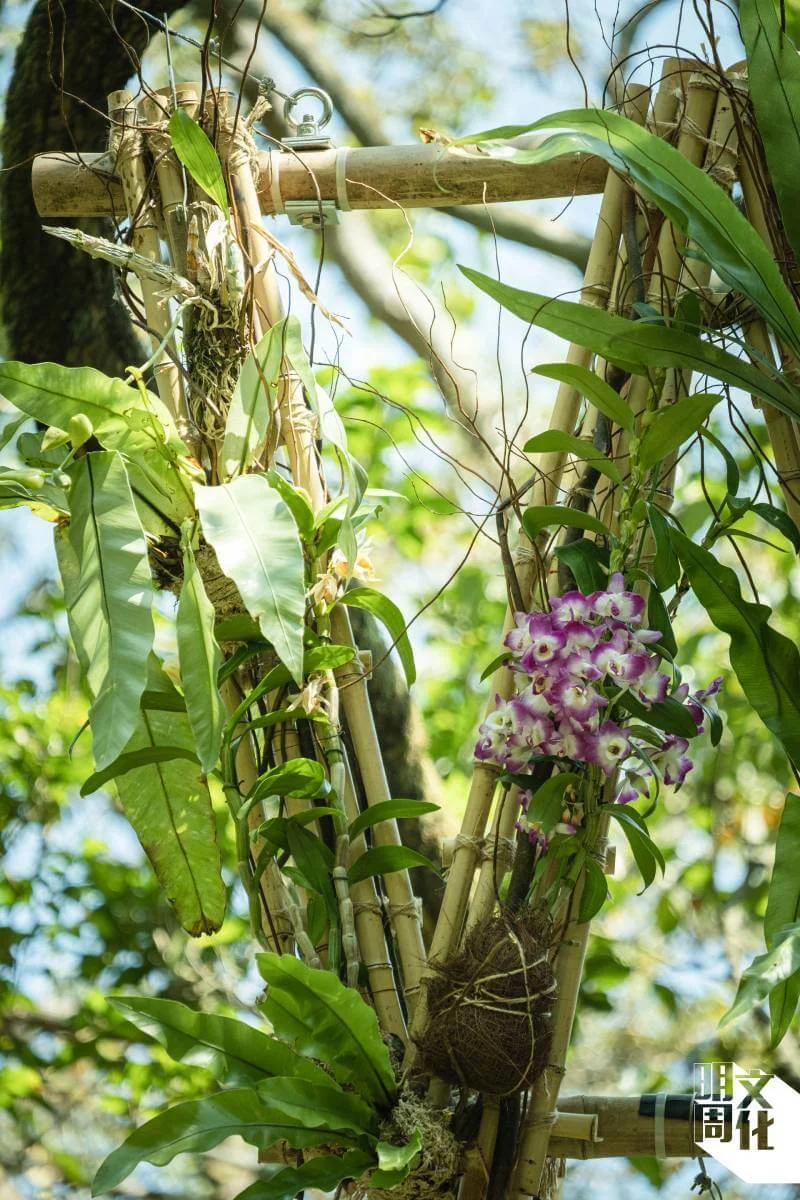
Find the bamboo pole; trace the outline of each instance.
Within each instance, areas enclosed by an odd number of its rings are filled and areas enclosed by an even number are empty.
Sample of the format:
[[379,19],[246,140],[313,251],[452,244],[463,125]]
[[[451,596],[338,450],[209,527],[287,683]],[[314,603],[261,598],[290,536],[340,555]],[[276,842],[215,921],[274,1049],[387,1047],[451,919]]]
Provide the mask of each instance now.
[[[108,109],[116,148],[115,169],[121,181],[126,213],[131,223],[131,243],[134,251],[153,262],[162,262],[155,200],[149,195],[143,133],[138,127],[134,99],[130,92],[122,90],[111,93],[108,98]],[[186,439],[189,431],[180,373],[175,361],[176,353],[173,338],[162,348],[153,365],[153,374],[160,397],[176,423],[180,435]],[[139,277],[146,319],[154,349],[158,349],[171,324],[168,296],[150,279]]]
[[[264,214],[275,215],[289,201],[317,202],[318,198],[335,202],[343,197],[337,184],[337,166],[346,152],[346,199],[351,209],[445,207],[601,193],[609,170],[603,161],[583,155],[570,155],[546,164],[521,165],[489,157],[467,147],[455,151],[437,144],[312,151],[259,152],[259,205]],[[108,152],[79,154],[53,151],[38,155],[32,165],[32,188],[38,214],[45,218],[112,215],[123,207],[120,181]],[[164,117],[164,102],[149,97],[141,106],[156,138]],[[189,105],[199,97],[195,85],[178,85],[179,102]],[[169,146],[162,136],[158,142],[159,153],[169,154]],[[165,89],[155,95],[167,97]]]
[[[269,325],[281,319],[280,299],[271,267],[272,248],[266,239],[258,239],[261,216],[249,156],[237,130],[231,130],[227,164],[244,246],[250,257],[254,296],[258,319]],[[279,393],[281,430],[295,483],[305,489],[316,512],[324,506],[326,494],[316,450],[315,427],[303,393],[302,383],[287,366]],[[386,876],[385,887],[403,975],[405,999],[409,1012],[413,1011],[425,956],[421,918],[407,871],[398,871]],[[365,682],[360,674],[354,681],[351,674],[340,696],[368,803],[372,805],[390,798]],[[388,1012],[386,965],[388,961],[384,937],[377,938],[377,923],[361,921],[361,930],[368,942],[361,947],[367,964],[373,963],[376,989],[384,1010]],[[331,611],[332,634],[339,643],[355,647],[346,611],[340,605]],[[374,837],[377,845],[401,845],[397,821],[384,821],[375,826]],[[405,1037],[404,1023],[397,1012],[390,1011],[392,1030]],[[374,893],[359,900],[362,912],[375,899]],[[220,124],[224,131],[229,114],[221,107]]]
[[[553,1127],[550,1148],[554,1155],[570,1158],[587,1159],[640,1155],[653,1156],[657,1153],[656,1122],[654,1117],[640,1114],[641,1097],[575,1095],[561,1098]],[[687,1110],[687,1118],[668,1117],[663,1121],[663,1138],[666,1158],[699,1158],[706,1153],[693,1141],[693,1127],[690,1118],[693,1096],[669,1096],[670,1101],[679,1101]],[[590,1116],[592,1123],[588,1128],[572,1124],[579,1113]]]
[[[476,762],[460,834],[455,847],[442,905],[431,943],[429,957],[436,962],[445,960],[457,945],[460,938],[499,771],[493,764]],[[581,293],[582,302],[597,307],[605,307],[612,281],[621,229],[621,205],[625,184],[616,174],[608,175]],[[567,461],[564,454],[543,455],[538,467],[540,474],[533,496],[533,504],[551,503]],[[582,399],[574,388],[560,385],[549,427],[573,433]],[[647,88],[630,88],[628,114],[633,118],[644,122],[647,106]],[[512,673],[503,666],[492,678],[489,695],[510,696],[514,681]],[[519,564],[519,579],[523,597],[529,600],[533,592],[535,561],[532,556]],[[490,860],[483,875],[479,905],[485,908],[494,891],[494,869]],[[424,987],[411,1029],[412,1038],[421,1035],[428,1017]],[[587,365],[590,355],[582,348],[571,345],[567,361]],[[412,1041],[407,1057],[407,1065],[413,1064],[415,1053]],[[508,613],[505,628],[513,623],[513,614]]]

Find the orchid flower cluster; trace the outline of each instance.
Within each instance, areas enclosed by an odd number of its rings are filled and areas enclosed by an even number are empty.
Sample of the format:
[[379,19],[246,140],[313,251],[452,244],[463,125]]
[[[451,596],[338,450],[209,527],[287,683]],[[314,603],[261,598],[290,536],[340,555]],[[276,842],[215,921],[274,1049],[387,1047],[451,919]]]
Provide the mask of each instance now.
[[[619,700],[624,708],[626,695],[646,710],[667,700],[672,677],[661,670],[662,658],[650,648],[661,640],[661,632],[642,627],[645,598],[625,589],[622,573],[613,574],[606,589],[587,595],[575,590],[550,599],[551,612],[518,613],[504,643],[511,656],[510,665],[524,683],[508,701],[497,695],[495,709],[480,726],[475,758],[499,764],[510,776],[528,774],[537,761],[546,757],[597,767],[608,777],[618,772],[617,802],[626,804],[641,794],[649,795],[651,779],[656,776],[668,785],[680,787],[692,767],[687,738],[638,725],[620,724],[611,718]],[[682,683],[670,693],[691,715],[698,733],[703,731],[708,701],[721,687],[721,678],[690,696],[688,685]],[[579,805],[566,809],[557,832],[572,833],[583,817]],[[547,840],[540,829],[523,814],[518,824],[535,841],[546,845]],[[525,815],[532,794],[521,790],[521,803]]]

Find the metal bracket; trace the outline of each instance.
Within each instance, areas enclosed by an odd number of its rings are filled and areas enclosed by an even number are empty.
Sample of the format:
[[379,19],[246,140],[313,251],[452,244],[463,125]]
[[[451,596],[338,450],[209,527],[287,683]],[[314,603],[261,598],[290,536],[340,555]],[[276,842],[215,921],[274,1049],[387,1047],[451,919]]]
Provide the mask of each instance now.
[[333,226],[339,224],[338,211],[336,202],[332,200],[312,201],[298,200],[284,202],[284,208],[291,224],[309,228],[319,228],[323,226]]
[[[281,146],[290,149],[305,150],[328,149],[334,147],[331,138],[321,132],[330,122],[333,111],[331,99],[322,89],[311,87],[304,87],[286,97],[283,116],[286,122],[294,132],[292,136],[281,138]],[[322,110],[319,116],[315,117],[312,112],[304,112],[299,123],[292,118],[293,111],[303,97],[310,97],[320,102]]]

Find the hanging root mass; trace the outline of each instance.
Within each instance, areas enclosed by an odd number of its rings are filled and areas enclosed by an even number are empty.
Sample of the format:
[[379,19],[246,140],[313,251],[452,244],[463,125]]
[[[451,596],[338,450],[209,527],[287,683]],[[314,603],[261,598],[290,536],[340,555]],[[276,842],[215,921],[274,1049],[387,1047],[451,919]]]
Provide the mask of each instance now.
[[356,1183],[351,1194],[354,1200],[436,1200],[444,1200],[456,1194],[461,1168],[462,1148],[450,1130],[448,1114],[434,1107],[425,1099],[408,1091],[403,1093],[380,1132],[381,1139],[396,1145],[407,1144],[419,1132],[422,1148],[418,1163],[401,1183],[389,1189],[380,1189],[360,1181]]
[[548,954],[552,931],[548,914],[529,909],[515,917],[503,914],[488,919],[470,932],[461,950],[438,967],[427,985],[430,1025],[418,1044],[425,1069],[446,1081],[494,1095],[509,1095],[531,1086],[547,1066],[551,1037],[551,1015],[556,995],[556,982]]

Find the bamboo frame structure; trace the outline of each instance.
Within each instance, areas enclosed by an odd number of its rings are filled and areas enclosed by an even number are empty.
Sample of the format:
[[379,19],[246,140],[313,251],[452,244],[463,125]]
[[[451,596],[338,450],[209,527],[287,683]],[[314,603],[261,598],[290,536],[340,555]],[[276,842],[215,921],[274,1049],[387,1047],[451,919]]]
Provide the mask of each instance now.
[[[540,167],[523,167],[445,145],[259,155],[240,127],[234,129],[225,93],[210,93],[219,120],[221,157],[228,173],[238,237],[247,258],[254,307],[252,341],[283,317],[273,261],[275,241],[261,229],[262,214],[280,212],[288,200],[334,200],[341,208],[430,207],[560,195],[603,193],[581,295],[583,304],[613,310],[620,306],[633,269],[623,228],[632,187],[597,160],[574,155]],[[165,130],[171,100],[163,93],[145,98],[135,110],[129,93],[114,93],[108,107],[116,126],[108,153],[95,155],[42,154],[33,165],[34,194],[42,216],[75,216],[125,212],[132,219],[132,245],[146,260],[159,261],[159,230],[166,234],[175,267],[182,271],[187,257],[184,205],[189,190]],[[622,1097],[571,1097],[559,1101],[590,927],[577,919],[583,875],[571,896],[554,961],[559,992],[548,1068],[529,1094],[509,1196],[546,1198],[546,1160],[555,1157],[589,1158],[653,1152],[653,1121],[633,1110],[637,1101]],[[681,155],[728,186],[738,171],[749,217],[775,254],[776,246],[753,169],[752,131],[731,96],[703,63],[669,59],[649,117],[650,89],[629,87],[623,108],[629,117],[674,140]],[[372,879],[337,892],[352,912],[358,946],[382,1029],[407,1043],[406,1068],[416,1067],[415,1039],[424,1031],[428,1013],[423,983],[428,974],[420,913],[406,870],[385,878],[386,903]],[[498,767],[476,763],[462,828],[454,848],[443,904],[429,951],[430,961],[443,962],[458,946],[463,933],[491,914],[508,861],[517,808],[514,795],[495,803]],[[338,791],[348,820],[358,812],[358,782],[370,807],[390,798],[363,671],[357,659],[327,678],[334,716],[340,705],[355,754],[351,763],[337,743]],[[285,361],[269,456],[281,440],[294,482],[305,490],[316,513],[329,499],[313,422],[300,380]],[[709,264],[686,260],[684,237],[664,220],[642,272],[646,300],[669,315],[683,290],[709,285]],[[800,432],[796,423],[764,405],[764,413],[789,514],[800,521],[800,498],[791,484],[800,480]],[[467,1156],[459,1200],[476,1200],[485,1193],[501,1114],[498,1102],[488,1098],[480,1131]],[[539,459],[530,504],[553,504],[575,474],[567,454],[553,453]],[[265,878],[279,923],[278,949],[303,940],[303,918],[298,905],[287,905],[281,872],[273,861]],[[523,599],[531,607],[546,583],[540,557],[523,539],[517,574]],[[579,422],[583,402],[574,387],[560,385],[548,427],[573,434]],[[185,427],[187,419],[178,370],[164,357],[155,369],[159,393]],[[169,308],[162,295],[143,278],[142,295],[153,342],[159,346],[169,328]],[[698,1156],[689,1121],[666,1121],[664,1137],[668,1155]],[[689,392],[691,377],[670,371],[656,404],[670,404]],[[331,611],[330,632],[337,643],[355,647],[347,611],[340,604]],[[636,413],[653,404],[648,381],[634,376],[624,394]],[[158,210],[148,196],[142,130],[144,123],[162,202]],[[248,741],[241,741],[237,769],[246,791],[259,771]],[[760,355],[771,356],[770,334],[758,320],[748,328],[748,342]],[[376,845],[401,845],[396,820],[374,826]],[[409,1021],[408,1030],[382,917],[388,915]],[[196,85],[180,85],[177,102],[195,115],[201,93]],[[513,674],[502,666],[492,680],[491,692],[507,697],[513,689]],[[608,817],[600,819],[594,857],[604,858]],[[573,344],[567,362],[588,367],[593,355]],[[614,434],[614,458],[625,460],[628,445],[618,429]],[[658,494],[669,499],[675,465],[669,463]],[[341,870],[365,851],[364,835],[355,840]],[[594,497],[601,512],[611,498],[605,480]],[[800,367],[781,346],[782,367],[797,374]],[[444,1102],[445,1092],[434,1086],[431,1094]],[[737,133],[745,138],[737,156]]]

